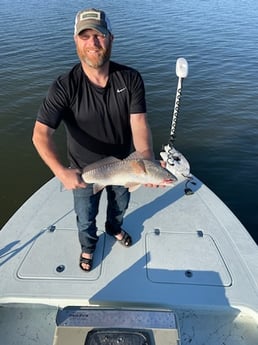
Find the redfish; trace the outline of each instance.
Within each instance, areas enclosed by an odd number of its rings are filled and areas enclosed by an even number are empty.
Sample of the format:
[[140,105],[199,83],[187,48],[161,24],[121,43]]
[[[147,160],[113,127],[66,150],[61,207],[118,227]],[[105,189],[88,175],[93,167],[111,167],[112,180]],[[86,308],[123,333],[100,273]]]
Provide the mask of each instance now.
[[95,194],[109,185],[120,185],[128,188],[131,193],[142,185],[149,184],[164,186],[172,185],[177,179],[172,173],[165,169],[159,164],[153,161],[141,158],[140,153],[134,152],[126,158],[121,160],[114,157],[109,157],[105,158],[87,166],[83,169],[82,176],[83,181],[88,184],[93,184],[93,190]]

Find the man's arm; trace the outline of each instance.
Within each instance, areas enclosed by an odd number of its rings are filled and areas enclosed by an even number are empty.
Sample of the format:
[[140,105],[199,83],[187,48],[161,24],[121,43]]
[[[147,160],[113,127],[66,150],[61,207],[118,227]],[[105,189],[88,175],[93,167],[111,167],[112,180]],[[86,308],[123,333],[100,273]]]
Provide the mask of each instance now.
[[131,126],[133,141],[134,146],[135,150],[141,153],[145,159],[154,160],[153,146],[152,141],[152,136],[150,128],[147,119],[145,112],[140,114],[132,114],[130,117]]
[[[152,136],[150,128],[148,124],[147,118],[145,113],[141,113],[143,114],[135,114],[131,115],[131,127],[133,139],[134,146],[135,150],[141,153],[144,159],[153,160],[155,160],[153,149]],[[159,185],[147,184],[144,186],[149,187],[159,187]],[[161,166],[165,167],[164,166],[161,161]]]
[[46,164],[51,169],[54,174],[63,184],[66,189],[70,189],[83,188],[87,186],[82,180],[80,176],[80,171],[77,169],[71,169],[66,167],[62,164],[58,155],[55,143],[53,137],[55,130],[43,124],[38,121],[36,121],[33,132],[32,140],[34,145],[40,156]]

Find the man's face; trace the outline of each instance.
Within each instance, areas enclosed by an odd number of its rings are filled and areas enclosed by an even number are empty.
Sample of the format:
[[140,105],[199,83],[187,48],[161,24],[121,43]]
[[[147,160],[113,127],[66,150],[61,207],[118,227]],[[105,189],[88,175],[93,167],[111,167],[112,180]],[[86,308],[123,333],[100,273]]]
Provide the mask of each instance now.
[[78,35],[74,36],[78,56],[81,62],[86,64],[90,67],[98,69],[104,65],[110,59],[112,47],[113,35],[109,34],[105,36],[97,31],[89,29],[83,31]]

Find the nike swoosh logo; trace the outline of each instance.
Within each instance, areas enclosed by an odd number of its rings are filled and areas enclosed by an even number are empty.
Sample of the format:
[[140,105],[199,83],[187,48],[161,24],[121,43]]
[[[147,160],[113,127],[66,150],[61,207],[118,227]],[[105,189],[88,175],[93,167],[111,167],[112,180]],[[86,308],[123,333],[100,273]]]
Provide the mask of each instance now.
[[119,89],[117,89],[117,93],[120,93],[126,90],[126,87]]

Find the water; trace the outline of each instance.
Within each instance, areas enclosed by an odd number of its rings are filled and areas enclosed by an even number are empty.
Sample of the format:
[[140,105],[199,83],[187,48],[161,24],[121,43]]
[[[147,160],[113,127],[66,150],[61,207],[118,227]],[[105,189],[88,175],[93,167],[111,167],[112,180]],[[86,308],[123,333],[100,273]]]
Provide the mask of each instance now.
[[[136,68],[142,73],[145,81],[149,118],[153,133],[155,152],[157,157],[162,144],[167,144],[177,82],[175,71],[176,58],[183,56],[189,61],[189,74],[184,84],[180,115],[176,133],[176,148],[183,152],[190,162],[192,172],[212,189],[230,207],[258,244],[258,207],[256,178],[258,170],[257,154],[258,150],[258,83],[257,79],[258,65],[258,28],[257,24],[258,2],[254,0],[186,0],[162,1],[154,0],[94,1],[90,2],[61,0],[52,1],[22,0],[2,0],[1,7],[0,102],[1,106],[0,123],[0,139],[1,163],[0,228],[28,197],[52,176],[38,156],[31,143],[31,134],[37,109],[51,81],[77,62],[73,39],[73,24],[76,11],[86,7],[104,8],[110,17],[115,37],[112,59]],[[65,147],[62,128],[57,134],[61,156],[65,157]]]

